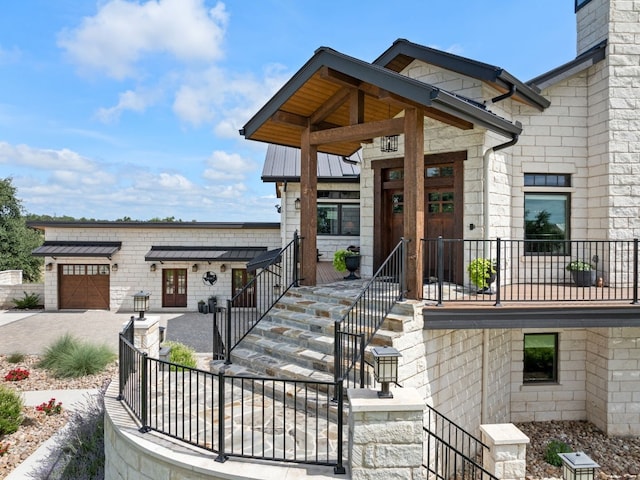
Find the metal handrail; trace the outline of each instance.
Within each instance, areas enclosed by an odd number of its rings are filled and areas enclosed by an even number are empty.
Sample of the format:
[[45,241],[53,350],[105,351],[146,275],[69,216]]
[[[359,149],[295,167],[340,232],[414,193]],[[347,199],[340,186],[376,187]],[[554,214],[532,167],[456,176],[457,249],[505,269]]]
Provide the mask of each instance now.
[[[216,359],[224,356],[225,364],[231,364],[231,353],[236,347],[270,311],[277,302],[290,288],[298,286],[299,280],[299,261],[302,238],[295,231],[293,240],[283,248],[279,252],[258,274],[230,299],[227,300],[225,320],[223,324],[224,331],[219,333],[219,337],[225,340],[221,342],[215,342],[213,355]],[[220,348],[224,351],[214,351]]]
[[[406,263],[406,250],[405,245],[408,241],[402,238],[391,253],[367,283],[341,319],[335,322],[334,334],[335,338],[334,351],[334,376],[335,380],[344,379],[348,384],[359,385],[362,389],[367,382],[362,375],[352,370],[358,362],[363,362],[365,349],[369,344],[377,331],[381,326],[394,304],[403,298],[406,293],[405,281]],[[354,341],[354,337],[360,337],[359,341]]]
[[[181,441],[216,453],[218,463],[234,457],[303,464],[333,466],[335,473],[345,473],[343,461],[344,422],[343,413],[343,382],[332,382],[226,374],[223,369],[216,373],[148,357],[120,334],[120,375],[124,380],[121,384],[119,399],[127,405],[140,424],[140,432],[154,431]],[[294,422],[292,429],[279,429],[264,419],[271,417]],[[337,398],[338,405],[332,404],[327,398]]]
[[435,478],[443,480],[453,478],[485,480],[497,480],[495,476],[483,467],[483,458],[485,451],[488,451],[488,446],[479,439],[465,430],[461,427],[447,418],[432,407],[427,404],[427,412],[426,421],[429,426],[422,429],[426,435],[425,452],[426,461],[423,465]]
[[[425,282],[422,299],[435,301],[437,306],[443,306],[445,302],[485,302],[500,306],[507,302],[627,302],[638,305],[639,299],[638,271],[638,240],[513,240],[497,238],[489,240],[439,239],[423,239]],[[490,280],[489,285],[475,285],[467,269],[470,263],[477,258],[489,259],[493,263],[495,274]],[[570,263],[578,263],[581,267],[590,266],[591,271],[571,271]]]

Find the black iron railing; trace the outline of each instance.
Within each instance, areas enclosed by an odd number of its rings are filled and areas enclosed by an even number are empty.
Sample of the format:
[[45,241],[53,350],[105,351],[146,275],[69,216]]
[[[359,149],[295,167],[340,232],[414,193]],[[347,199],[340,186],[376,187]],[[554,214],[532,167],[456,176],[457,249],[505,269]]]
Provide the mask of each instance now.
[[214,358],[224,358],[227,364],[231,364],[231,352],[240,342],[267,314],[277,302],[291,287],[298,286],[299,278],[299,255],[301,244],[301,238],[296,232],[292,241],[286,246],[273,254],[271,259],[260,266],[260,272],[254,277],[227,302],[224,317],[224,321],[218,322],[218,316],[214,314]]
[[[305,464],[333,466],[336,473],[344,473],[343,458],[343,387],[341,382],[327,382],[225,375],[223,370],[216,374],[149,357],[137,349],[121,333],[120,338],[120,399],[126,403],[141,425],[140,431],[155,431],[187,443],[217,453],[216,460],[222,462],[231,457],[235,457]],[[329,398],[337,398],[337,403],[329,402]]]
[[[600,241],[596,240],[471,240],[438,238],[423,240],[424,276],[423,298],[435,301],[442,306],[444,302],[463,301],[489,302],[499,305],[504,302],[628,301],[634,304],[638,304],[638,240]],[[485,284],[480,286],[476,276],[468,271],[476,259],[486,259],[493,267],[491,272],[487,272]]]
[[[406,268],[405,251],[405,242],[403,238],[373,276],[365,285],[360,293],[342,319],[335,322],[334,369],[335,380],[344,379],[350,385],[362,388],[370,384],[370,376],[365,376],[362,369],[366,367],[365,356],[365,349],[387,316],[394,304],[403,298],[406,292],[404,281]],[[358,370],[353,367],[358,364],[362,367]]]
[[423,466],[428,472],[427,478],[441,480],[457,479],[466,480],[496,480],[496,477],[483,468],[483,454],[488,448],[483,442],[467,432],[459,426],[445,417],[427,404],[426,425],[423,429],[425,462]]

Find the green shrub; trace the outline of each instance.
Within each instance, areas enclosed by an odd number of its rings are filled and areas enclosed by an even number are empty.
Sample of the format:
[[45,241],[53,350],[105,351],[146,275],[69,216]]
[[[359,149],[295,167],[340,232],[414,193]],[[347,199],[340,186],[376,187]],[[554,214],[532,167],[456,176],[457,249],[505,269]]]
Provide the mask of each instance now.
[[559,453],[569,453],[573,450],[565,443],[558,440],[551,440],[547,445],[545,449],[544,460],[551,465],[559,467],[562,466],[562,461],[558,454]]
[[470,262],[467,268],[471,282],[481,289],[485,288],[489,286],[488,280],[490,279],[491,275],[496,273],[495,264],[492,260],[479,257]]
[[9,354],[6,358],[7,362],[14,364],[23,362],[25,358],[24,354],[17,352],[16,352]]
[[[197,362],[195,355],[195,351],[189,347],[181,343],[177,342],[167,342],[163,345],[171,347],[169,355],[169,362],[185,366],[187,367],[196,368]],[[175,367],[172,366],[170,370],[175,371]]]
[[14,298],[12,301],[17,309],[34,309],[40,305],[40,298],[38,294],[28,294],[25,290],[23,299],[18,299]]
[[20,395],[14,390],[0,384],[0,437],[4,435],[13,433],[17,431],[23,420],[22,409],[23,411],[23,401]]
[[71,378],[94,374],[104,370],[106,366],[115,360],[116,355],[107,345],[98,345],[86,343],[80,341],[66,333],[46,349],[42,359],[38,365],[50,371],[57,377]]

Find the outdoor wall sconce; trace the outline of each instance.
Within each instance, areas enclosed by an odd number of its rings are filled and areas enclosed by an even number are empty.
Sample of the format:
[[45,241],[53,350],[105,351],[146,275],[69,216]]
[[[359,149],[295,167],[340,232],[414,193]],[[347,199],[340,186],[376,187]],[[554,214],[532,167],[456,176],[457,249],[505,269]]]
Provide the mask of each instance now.
[[381,152],[398,152],[398,135],[387,136],[381,137],[380,148]]
[[141,291],[133,295],[133,301],[134,311],[139,312],[139,320],[144,319],[144,312],[149,310],[149,301],[150,293]]
[[300,198],[296,198],[295,202],[294,200],[294,205],[296,210],[300,210],[301,208],[301,202]]
[[220,268],[220,272],[224,273],[225,272],[227,268],[225,264],[221,264]]
[[593,480],[595,475],[595,469],[601,467],[592,460],[589,456],[582,452],[573,452],[571,453],[557,453],[563,463],[563,480]]
[[46,269],[47,271],[51,271],[53,268],[53,262],[52,264],[51,262],[46,264]]
[[192,272],[196,273],[198,270],[198,264],[193,264],[192,268]]
[[393,394],[389,391],[389,384],[392,382],[397,382],[398,376],[398,360],[401,355],[397,349],[390,347],[385,346],[372,349],[374,364],[374,377],[376,381],[381,384],[382,390],[378,392],[378,398],[393,398]]
[[155,272],[157,268],[156,264],[154,263],[150,265],[150,270],[151,272]]
[[113,272],[117,272],[118,270],[118,265],[117,263],[113,263],[115,264],[111,265],[111,271]]

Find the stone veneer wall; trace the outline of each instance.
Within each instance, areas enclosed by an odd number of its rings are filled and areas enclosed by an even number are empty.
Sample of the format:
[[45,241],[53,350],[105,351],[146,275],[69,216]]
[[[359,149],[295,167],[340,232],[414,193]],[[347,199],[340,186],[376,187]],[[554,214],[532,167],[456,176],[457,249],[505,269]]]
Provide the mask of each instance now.
[[[512,339],[511,392],[511,422],[518,422],[561,420],[583,420],[587,418],[586,407],[586,331],[582,329],[533,329],[515,330],[511,331]],[[555,384],[523,385],[523,359],[524,333],[549,333],[559,332],[559,355],[558,370],[559,382]]]
[[[111,264],[110,283],[110,310],[132,310],[133,304],[132,295],[142,289],[150,293],[150,310],[159,311],[162,307],[162,268],[187,268],[187,307],[179,310],[196,310],[198,299],[206,300],[211,295],[217,296],[220,305],[231,296],[232,267],[242,269],[246,267],[246,262],[232,262],[225,260],[211,263],[204,262],[155,262],[158,270],[150,272],[150,262],[145,261],[144,256],[154,246],[162,245],[183,246],[200,246],[205,245],[276,248],[281,246],[279,227],[257,228],[125,228],[120,227],[74,228],[46,227],[46,240],[51,241],[71,240],[76,241],[122,241],[122,248],[110,259],[93,257],[53,258],[45,257],[45,263],[54,262],[54,269],[45,273],[45,310],[54,310],[58,308],[57,270],[59,264]],[[217,272],[218,282],[212,287],[203,284],[201,275],[208,270]],[[227,266],[226,272],[220,272],[220,266],[223,262]],[[199,265],[198,271],[193,273],[191,267],[195,263]],[[113,268],[114,263],[118,265],[117,272]]]
[[510,402],[511,384],[511,359],[512,339],[510,330],[506,329],[489,329],[485,331],[488,338],[488,365],[485,373],[487,381],[485,387],[487,391],[485,397],[486,405],[485,409],[486,413],[486,418],[481,419],[485,423],[505,423],[511,421],[511,406]]
[[640,328],[600,328],[587,330],[587,375],[586,379],[587,399],[587,419],[609,435],[640,435]]
[[26,291],[27,294],[37,294],[40,298],[40,304],[44,304],[45,297],[44,292],[44,284],[40,283],[27,283],[29,284],[6,285],[0,285],[0,309],[10,309],[16,307],[12,299],[23,299]]
[[427,353],[427,372],[431,394],[431,398],[426,400],[442,414],[460,425],[470,432],[478,432],[481,421],[482,375],[482,350],[483,334],[481,330],[425,330],[425,346]]

